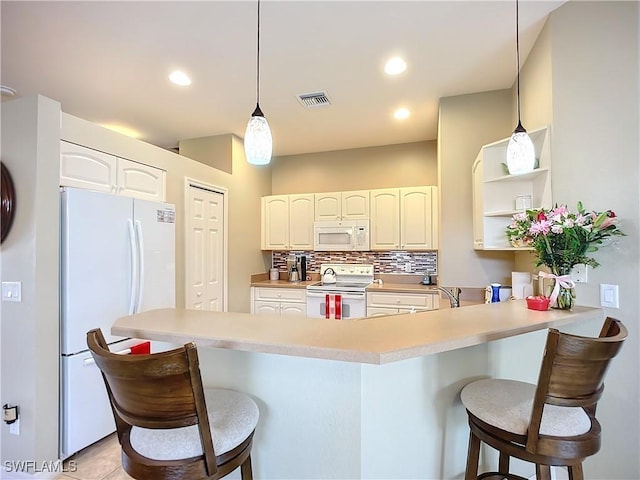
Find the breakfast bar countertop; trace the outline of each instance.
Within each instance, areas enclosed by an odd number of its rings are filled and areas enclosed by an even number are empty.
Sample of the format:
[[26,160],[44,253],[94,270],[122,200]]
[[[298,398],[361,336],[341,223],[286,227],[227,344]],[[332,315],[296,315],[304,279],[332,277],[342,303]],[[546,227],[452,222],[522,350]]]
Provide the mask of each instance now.
[[111,334],[181,344],[193,341],[200,347],[211,347],[252,352],[268,353],[370,364],[383,364],[462,348],[579,321],[605,318],[603,309],[577,306],[571,311],[560,310],[536,311],[527,309],[524,299],[498,303],[474,305],[455,309],[444,309],[401,315],[373,317],[351,320],[335,320],[290,316],[256,315],[245,313],[219,312],[179,309],[158,309],[120,318],[112,325]]

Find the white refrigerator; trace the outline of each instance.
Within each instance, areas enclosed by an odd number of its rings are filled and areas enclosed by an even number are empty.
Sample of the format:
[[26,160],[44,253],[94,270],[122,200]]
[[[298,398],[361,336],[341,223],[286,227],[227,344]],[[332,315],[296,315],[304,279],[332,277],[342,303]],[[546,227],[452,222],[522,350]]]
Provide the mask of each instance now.
[[61,288],[60,337],[61,341],[60,378],[60,458],[65,458],[115,431],[115,424],[100,371],[94,364],[86,343],[86,332],[93,328],[100,327],[112,351],[126,350],[140,341],[111,335],[110,330],[116,318],[147,310],[175,306],[175,207],[171,205],[73,188],[61,188]]

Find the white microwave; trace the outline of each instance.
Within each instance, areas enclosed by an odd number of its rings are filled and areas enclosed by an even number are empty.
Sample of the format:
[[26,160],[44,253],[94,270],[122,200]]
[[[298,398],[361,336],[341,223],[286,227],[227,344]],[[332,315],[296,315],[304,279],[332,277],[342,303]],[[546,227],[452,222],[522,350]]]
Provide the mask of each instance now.
[[369,236],[369,220],[347,220],[343,221],[326,221],[314,222],[314,251],[367,251],[370,249]]

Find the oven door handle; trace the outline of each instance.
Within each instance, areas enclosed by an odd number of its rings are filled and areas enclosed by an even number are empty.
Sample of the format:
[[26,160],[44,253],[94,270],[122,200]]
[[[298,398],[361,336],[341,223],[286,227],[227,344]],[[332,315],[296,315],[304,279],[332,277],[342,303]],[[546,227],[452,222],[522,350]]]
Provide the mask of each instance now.
[[331,291],[315,292],[307,291],[307,297],[322,298],[324,299],[327,294],[334,295],[336,294],[341,295],[342,299],[352,299],[361,300],[365,299],[366,294],[365,292],[359,293],[354,293],[352,292],[346,293],[338,291]]

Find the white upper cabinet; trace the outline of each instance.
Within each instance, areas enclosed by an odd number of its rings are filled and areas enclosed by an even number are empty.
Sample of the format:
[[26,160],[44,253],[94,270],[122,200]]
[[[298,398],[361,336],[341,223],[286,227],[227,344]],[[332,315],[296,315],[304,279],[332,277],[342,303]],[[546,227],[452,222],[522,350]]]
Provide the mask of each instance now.
[[314,238],[313,225],[314,221],[333,220],[331,221],[370,219],[370,250],[437,250],[438,226],[438,202],[437,187],[431,186],[414,187],[307,194],[275,195],[262,197],[261,249],[266,250],[313,250]]
[[261,244],[263,250],[313,250],[314,194],[300,194],[298,195],[275,195],[262,198],[262,240]]
[[432,250],[438,248],[438,203],[437,188],[432,186],[400,188],[400,247],[404,250]]
[[533,208],[552,208],[551,173],[550,133],[549,127],[529,132],[534,145],[538,165],[533,172],[517,175],[510,175],[505,172],[506,152],[509,139],[504,139],[482,147],[472,167],[473,206],[473,234],[474,248],[480,250],[520,250],[524,247],[515,247],[509,244],[505,231],[514,213]]
[[289,250],[289,195],[276,195],[262,198],[262,249],[267,250]]
[[369,219],[370,197],[369,190],[362,190],[360,191],[352,191],[342,192],[342,220],[352,220]]
[[297,194],[295,195],[289,195],[289,241],[290,249],[295,250],[309,250],[313,249],[314,194]]
[[438,206],[437,187],[431,186],[423,186],[394,189],[379,189],[370,191],[371,221],[370,237],[372,250],[430,250],[437,249],[438,227]]
[[124,159],[118,157],[117,176],[118,194],[154,201],[164,201],[165,179],[165,171],[139,163]]
[[122,195],[154,201],[165,201],[166,181],[166,172],[160,169],[125,159],[109,154],[64,141],[61,141],[60,174],[60,185],[88,189]]
[[63,141],[61,141],[60,150],[60,186],[69,186],[112,193],[116,193],[117,157],[98,151],[87,148]]
[[369,219],[369,190],[362,191],[315,193],[315,221],[332,220],[344,220]]
[[371,250],[398,250],[400,247],[400,216],[399,218],[400,192],[398,188],[392,189],[378,189],[370,191],[370,209],[371,213],[370,226],[370,240]]

